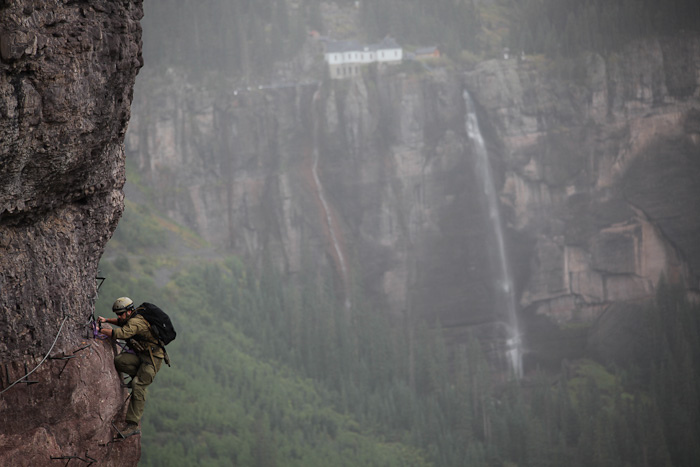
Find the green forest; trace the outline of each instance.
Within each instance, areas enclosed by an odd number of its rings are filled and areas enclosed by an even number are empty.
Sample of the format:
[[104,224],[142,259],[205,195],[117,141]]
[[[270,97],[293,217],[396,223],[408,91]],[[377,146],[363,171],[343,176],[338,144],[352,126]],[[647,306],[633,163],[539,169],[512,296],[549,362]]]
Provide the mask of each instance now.
[[591,0],[526,0],[522,2],[514,2],[514,19],[511,23],[509,35],[509,45],[515,50],[522,50],[528,53],[544,53],[551,57],[573,57],[580,52],[589,51],[601,53],[615,52],[631,40],[658,35],[662,36],[680,32],[684,30],[698,30],[700,26],[700,2],[689,0],[670,0],[662,2],[651,0],[623,0],[619,1]]
[[[441,330],[422,323],[399,326],[356,291],[351,310],[338,303],[332,281],[302,271],[299,282],[290,284],[268,264],[255,269],[236,256],[221,255],[197,236],[159,215],[154,207],[130,202],[99,267],[106,280],[100,290],[97,313],[109,317],[112,300],[120,296],[155,303],[171,315],[179,336],[168,348],[173,368],[162,368],[150,390],[143,423],[141,466],[466,466],[679,467],[698,465],[700,431],[700,307],[687,301],[683,292],[663,282],[655,301],[639,307],[635,334],[629,337],[636,358],[620,366],[594,357],[562,362],[559,371],[531,369],[522,381],[508,380],[491,367],[476,337],[461,346],[448,345]],[[498,56],[505,46],[517,53],[543,54],[553,59],[572,58],[583,52],[614,53],[631,39],[700,28],[700,3],[695,0],[671,0],[661,3],[650,0],[493,0],[378,0],[358,2],[348,0],[337,3],[357,10],[357,40],[375,41],[389,35],[405,46],[438,45],[450,59],[470,61]],[[145,5],[143,50],[146,66],[158,73],[170,68],[186,70],[195,78],[210,74],[251,83],[274,74],[276,62],[297,56],[312,29],[326,35],[320,0],[148,0]]]
[[[167,347],[173,366],[162,368],[150,390],[143,422],[141,466],[237,465],[242,466],[465,466],[693,466],[700,454],[700,347],[700,310],[672,286],[662,286],[655,303],[639,307],[639,332],[632,339],[637,359],[623,368],[589,358],[563,363],[560,373],[532,371],[521,381],[503,381],[489,365],[476,338],[457,348],[447,345],[440,331],[419,323],[412,329],[396,329],[383,313],[356,296],[350,311],[336,301],[332,285],[312,277],[292,287],[269,267],[257,272],[235,256],[201,260],[209,246],[192,234],[158,215],[154,209],[130,202],[100,265],[105,281],[100,290],[96,312],[109,317],[112,300],[120,296],[156,303],[171,315],[179,336]],[[162,270],[173,272],[164,286],[155,285]]]
[[[436,46],[455,61],[464,56],[486,58],[500,56],[503,47],[509,47],[513,52],[571,58],[584,51],[608,53],[617,51],[630,40],[652,35],[662,35],[700,28],[700,3],[695,0],[670,0],[662,2],[651,0],[496,0],[485,2],[470,0],[377,0],[367,1],[341,0],[336,4],[357,10],[358,23],[353,39],[375,41],[386,36],[394,36],[403,47]],[[144,33],[144,57],[148,66],[159,68],[176,67],[187,69],[194,76],[215,72],[232,79],[250,81],[269,78],[277,62],[291,59],[300,51],[310,31],[314,30],[333,37],[334,31],[325,30],[320,0],[208,0],[204,2],[191,0],[151,0],[145,2]]]

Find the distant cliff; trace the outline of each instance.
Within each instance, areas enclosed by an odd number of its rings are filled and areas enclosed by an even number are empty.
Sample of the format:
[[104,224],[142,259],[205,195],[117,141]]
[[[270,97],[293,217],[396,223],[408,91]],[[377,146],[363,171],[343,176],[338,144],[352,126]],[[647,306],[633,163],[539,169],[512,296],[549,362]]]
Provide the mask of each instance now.
[[522,63],[500,61],[484,62],[467,75],[466,83],[484,110],[484,117],[490,122],[505,169],[501,197],[512,229],[529,238],[529,265],[522,267],[519,282],[523,288],[520,299],[524,314],[529,316],[531,351],[546,340],[548,327],[535,317],[546,316],[560,324],[597,323],[587,336],[588,344],[603,354],[625,352],[615,341],[617,318],[629,319],[626,304],[652,297],[662,274],[671,282],[683,284],[696,299],[699,291],[700,245],[697,240],[700,229],[700,189],[696,181],[700,175],[700,38],[695,34],[680,34],[674,37],[652,38],[627,45],[620,53],[609,56],[588,55],[575,62],[554,65],[532,58]]
[[477,325],[481,334],[498,334],[499,311],[494,311],[498,291],[488,247],[493,237],[474,160],[474,142],[468,137],[465,89],[475,101],[499,192],[506,242],[529,358],[542,361],[579,353],[588,344],[606,353],[617,305],[650,298],[661,274],[697,293],[700,249],[695,240],[700,229],[700,193],[694,181],[700,174],[700,39],[694,35],[634,42],[616,56],[589,55],[570,62],[552,63],[541,57],[483,62],[470,72],[441,69],[407,72],[394,68],[369,69],[351,80],[307,84],[267,83],[261,88],[237,90],[194,85],[170,70],[165,74],[147,73],[139,85],[132,126],[127,138],[127,151],[168,212],[225,251],[234,251],[260,263],[266,256],[293,280],[301,273],[334,273],[340,302],[359,288],[396,316],[437,320],[458,340]]
[[141,452],[137,438],[122,443],[110,444],[114,432],[109,422],[119,417],[125,395],[112,364],[113,351],[106,343],[88,338],[87,321],[95,307],[97,264],[123,210],[124,158],[123,140],[129,118],[134,79],[141,65],[141,27],[142,5],[140,1],[118,2],[99,0],[79,2],[17,0],[0,4],[0,391],[0,465],[51,465],[52,459],[78,457],[85,462],[96,461],[103,465],[136,465]]

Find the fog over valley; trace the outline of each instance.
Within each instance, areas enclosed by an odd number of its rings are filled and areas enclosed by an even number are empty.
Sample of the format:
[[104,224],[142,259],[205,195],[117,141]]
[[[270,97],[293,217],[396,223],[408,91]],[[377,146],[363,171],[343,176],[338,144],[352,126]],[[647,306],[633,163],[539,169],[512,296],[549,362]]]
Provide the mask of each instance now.
[[[700,218],[700,5],[696,1],[508,0],[248,0],[48,1],[19,0],[0,6],[0,246],[0,368],[0,464],[39,465],[74,459],[106,465],[212,466],[694,466],[700,454]],[[142,302],[154,303],[167,314],[178,336],[161,347],[140,348],[131,337],[140,324],[154,332]]]

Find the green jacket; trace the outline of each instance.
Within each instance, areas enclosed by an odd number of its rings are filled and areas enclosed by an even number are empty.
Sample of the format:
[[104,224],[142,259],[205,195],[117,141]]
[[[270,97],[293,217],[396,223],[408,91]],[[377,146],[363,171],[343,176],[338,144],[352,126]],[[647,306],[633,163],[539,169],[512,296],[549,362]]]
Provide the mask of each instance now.
[[[163,350],[158,344],[150,329],[150,326],[146,320],[141,316],[137,314],[131,317],[122,328],[114,329],[113,334],[114,338],[126,340],[131,339],[137,340],[141,344],[147,349],[150,344],[150,346],[154,357],[163,358],[164,354]],[[146,351],[145,354],[148,355],[148,351]]]

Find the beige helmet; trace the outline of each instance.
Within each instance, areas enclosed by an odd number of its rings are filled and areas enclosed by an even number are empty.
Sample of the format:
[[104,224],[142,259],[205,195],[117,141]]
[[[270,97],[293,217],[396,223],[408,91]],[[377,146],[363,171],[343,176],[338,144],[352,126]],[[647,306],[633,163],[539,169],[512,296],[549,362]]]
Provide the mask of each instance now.
[[114,303],[112,307],[113,313],[121,313],[130,310],[134,309],[133,301],[127,297],[119,297]]

